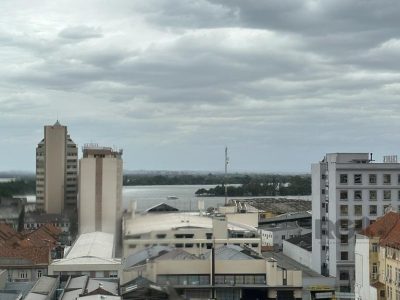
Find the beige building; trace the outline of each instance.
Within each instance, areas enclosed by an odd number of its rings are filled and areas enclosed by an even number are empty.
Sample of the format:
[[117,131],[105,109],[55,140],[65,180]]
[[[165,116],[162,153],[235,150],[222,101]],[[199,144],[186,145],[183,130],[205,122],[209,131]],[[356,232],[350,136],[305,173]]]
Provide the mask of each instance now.
[[36,201],[38,209],[43,209],[48,213],[55,213],[59,214],[66,210],[75,211],[77,202],[77,156],[78,152],[77,147],[68,134],[67,127],[62,125],[57,121],[53,126],[44,126],[44,137],[38,145],[36,149]]
[[294,269],[282,268],[274,258],[265,258],[250,250],[239,246],[231,245],[223,245],[211,249],[200,255],[196,255],[181,249],[157,246],[143,250],[127,257],[124,263],[124,283],[141,276],[161,286],[171,286],[186,299],[286,299],[302,299],[302,271]]
[[130,254],[154,245],[167,246],[182,248],[191,253],[196,254],[201,254],[207,252],[212,246],[212,244],[232,244],[246,247],[255,251],[261,254],[261,239],[256,228],[241,223],[228,222],[225,216],[214,216],[213,218],[196,213],[180,212],[165,203],[162,203],[153,207],[142,213],[135,213],[134,206],[130,215],[125,215],[123,223],[123,252],[125,257]]
[[86,145],[83,149],[83,157],[80,161],[79,170],[79,234],[99,231],[113,234],[119,240],[121,228],[122,202],[122,183],[123,173],[122,150],[116,151],[111,148],[104,147],[100,147],[96,145]]

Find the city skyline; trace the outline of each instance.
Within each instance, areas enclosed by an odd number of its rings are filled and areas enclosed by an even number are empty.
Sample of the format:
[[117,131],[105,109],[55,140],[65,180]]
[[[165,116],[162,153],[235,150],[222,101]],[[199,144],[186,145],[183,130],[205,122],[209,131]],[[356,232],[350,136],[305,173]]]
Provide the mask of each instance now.
[[400,40],[398,35],[400,3],[391,0],[368,2],[337,0],[323,1],[271,1],[203,0],[193,1],[163,0],[102,2],[98,1],[36,1],[30,2],[5,0],[0,3],[0,77],[0,155],[8,158],[2,160],[0,171],[17,170],[35,172],[35,146],[43,136],[43,126],[53,124],[58,119],[67,126],[74,141],[80,148],[87,142],[124,148],[124,169],[129,170],[173,170],[224,171],[224,146],[229,148],[230,163],[229,170],[255,172],[310,172],[310,164],[322,159],[324,153],[339,152],[372,152],[378,162],[385,155],[400,154],[397,129],[400,125],[398,93]]

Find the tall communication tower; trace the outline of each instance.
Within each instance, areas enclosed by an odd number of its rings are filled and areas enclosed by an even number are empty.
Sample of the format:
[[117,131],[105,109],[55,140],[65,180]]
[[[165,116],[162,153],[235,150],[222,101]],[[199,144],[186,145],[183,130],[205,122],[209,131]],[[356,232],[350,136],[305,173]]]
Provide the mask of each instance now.
[[225,196],[225,205],[227,205],[227,169],[229,161],[228,152],[228,148],[226,145],[225,150],[225,171],[224,180]]

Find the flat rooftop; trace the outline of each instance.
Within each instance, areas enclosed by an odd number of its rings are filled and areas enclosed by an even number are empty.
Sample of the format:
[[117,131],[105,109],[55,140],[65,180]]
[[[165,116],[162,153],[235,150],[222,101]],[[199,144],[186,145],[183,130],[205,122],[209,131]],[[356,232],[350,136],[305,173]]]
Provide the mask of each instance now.
[[290,243],[298,246],[306,250],[311,252],[312,250],[312,233],[307,233],[309,234],[306,234],[294,237],[286,240],[286,241]]
[[301,264],[291,258],[287,256],[281,252],[274,252],[270,251],[272,252],[263,252],[263,256],[266,258],[274,258],[277,262],[278,266],[279,266],[286,269],[294,270],[298,270],[302,271],[303,275],[303,277],[322,278],[327,278],[325,277],[320,274]]
[[101,232],[94,232],[90,233],[81,234],[76,241],[68,253],[65,258],[68,259],[83,257],[92,257],[109,258],[113,258],[114,254],[114,235],[112,234]]

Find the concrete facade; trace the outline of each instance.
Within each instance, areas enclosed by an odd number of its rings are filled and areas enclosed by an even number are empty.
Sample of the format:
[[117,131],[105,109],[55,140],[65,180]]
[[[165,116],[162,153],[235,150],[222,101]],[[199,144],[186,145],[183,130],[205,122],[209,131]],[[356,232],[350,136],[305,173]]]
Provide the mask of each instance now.
[[400,165],[395,158],[386,159],[384,163],[373,163],[368,153],[332,153],[326,155],[322,161],[312,165],[312,250],[313,257],[312,267],[315,271],[328,276],[336,277],[338,291],[345,293],[354,292],[355,274],[354,266],[355,260],[355,233],[359,231],[384,214],[385,210],[391,206],[398,209],[400,193]]
[[123,163],[121,157],[123,151],[114,151],[110,148],[105,148],[92,145],[86,145],[83,150],[83,157],[80,161],[79,170],[79,233],[85,233],[99,231],[113,234],[118,240],[120,236],[122,213],[122,175]]
[[42,209],[49,213],[55,213],[60,214],[65,210],[76,211],[77,197],[77,155],[78,151],[76,145],[69,136],[67,132],[67,127],[62,125],[58,121],[52,126],[44,126],[44,139],[38,145],[36,149],[36,204],[38,209]]

